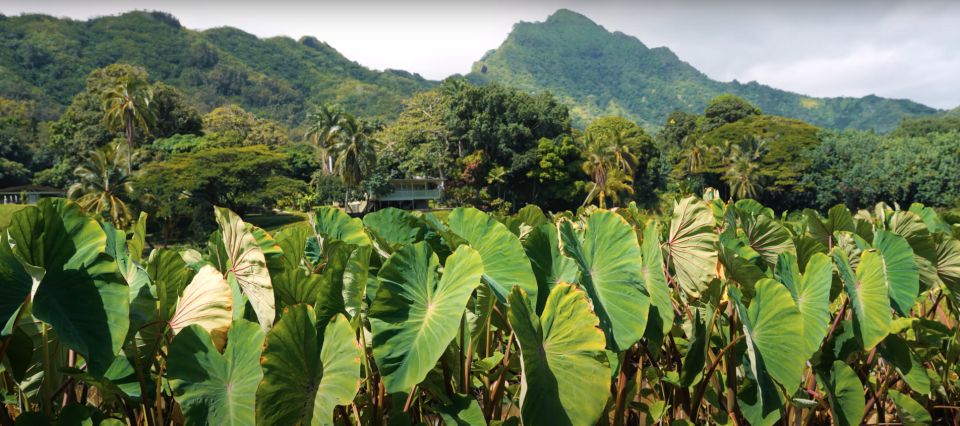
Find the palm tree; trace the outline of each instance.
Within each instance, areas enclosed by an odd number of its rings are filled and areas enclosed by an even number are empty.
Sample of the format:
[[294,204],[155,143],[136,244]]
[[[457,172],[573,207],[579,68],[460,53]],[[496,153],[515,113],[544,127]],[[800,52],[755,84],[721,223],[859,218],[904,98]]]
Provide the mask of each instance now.
[[618,130],[612,130],[602,133],[602,138],[606,139],[606,143],[610,146],[614,160],[614,164],[629,175],[633,174],[639,161],[636,152],[639,148],[640,141],[638,135],[630,130],[625,128]]
[[358,185],[369,173],[376,161],[375,150],[376,141],[371,137],[376,130],[374,126],[349,114],[344,113],[340,123],[339,136],[331,149],[336,156],[335,171],[340,177],[345,186],[344,207],[347,206],[349,190],[351,186]]
[[691,145],[687,152],[688,173],[695,173],[702,167],[704,162],[703,158],[703,154],[705,150],[701,145],[700,141],[696,140]]
[[83,162],[73,172],[78,179],[78,182],[71,186],[68,191],[68,197],[77,201],[81,208],[88,212],[96,213],[107,218],[117,226],[122,227],[132,220],[132,214],[126,203],[133,191],[131,182],[133,177],[129,171],[130,154],[126,154],[123,143],[119,143],[114,146],[106,146],[87,154]]
[[344,114],[338,105],[324,105],[308,116],[308,127],[306,133],[306,137],[312,140],[317,151],[319,160],[322,166],[322,172],[328,175],[332,173],[333,169],[333,158],[331,151],[341,129],[340,125]]
[[605,204],[605,192],[599,189],[606,188],[606,179],[610,156],[609,148],[602,139],[597,138],[590,134],[586,134],[584,137],[582,154],[584,159],[582,163],[582,169],[592,180],[591,184],[593,189],[588,194],[584,204],[591,202],[596,195],[590,195],[598,190],[599,204],[602,208]]
[[497,198],[501,198],[502,194],[502,187],[501,185],[506,183],[505,178],[507,174],[506,168],[502,166],[496,166],[490,170],[486,178],[488,185],[495,186],[497,187]]
[[134,149],[134,139],[138,130],[145,134],[149,134],[150,125],[155,121],[152,102],[152,91],[144,80],[128,77],[119,80],[116,85],[107,89],[103,94],[104,124],[112,131],[123,131],[127,142],[127,173],[132,174],[132,157]]
[[760,192],[762,188],[759,166],[756,162],[765,153],[765,142],[749,135],[737,144],[725,143],[726,153],[726,167],[722,179],[728,184],[731,197],[736,199],[755,198]]
[[634,194],[633,180],[624,170],[617,168],[613,168],[608,170],[601,183],[591,182],[587,184],[588,194],[585,200],[584,205],[588,204],[596,198],[600,199],[599,206],[605,209],[604,198],[610,198],[615,205],[620,204],[620,194],[625,193]]

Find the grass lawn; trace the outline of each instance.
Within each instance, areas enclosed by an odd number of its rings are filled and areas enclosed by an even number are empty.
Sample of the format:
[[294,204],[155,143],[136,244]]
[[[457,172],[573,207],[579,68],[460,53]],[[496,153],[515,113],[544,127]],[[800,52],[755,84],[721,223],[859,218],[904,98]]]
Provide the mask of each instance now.
[[296,226],[307,226],[307,213],[294,212],[296,213],[281,213],[259,214],[250,214],[243,217],[244,221],[259,227],[273,234],[287,227]]
[[14,213],[27,206],[26,205],[16,204],[2,204],[0,207],[0,228],[6,228],[9,224],[12,218]]

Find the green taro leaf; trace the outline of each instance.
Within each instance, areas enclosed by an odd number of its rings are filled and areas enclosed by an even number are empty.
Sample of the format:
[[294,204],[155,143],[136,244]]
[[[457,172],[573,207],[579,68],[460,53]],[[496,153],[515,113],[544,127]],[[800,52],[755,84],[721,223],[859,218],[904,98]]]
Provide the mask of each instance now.
[[451,403],[446,405],[439,406],[438,412],[443,420],[444,424],[448,426],[485,426],[487,423],[480,407],[476,399],[471,396],[460,394],[455,394],[451,399]]
[[644,282],[644,287],[650,296],[650,315],[648,321],[648,329],[653,326],[657,326],[661,336],[666,336],[673,326],[674,318],[674,313],[670,290],[668,286],[664,272],[664,266],[660,240],[659,223],[651,220],[645,227],[643,232],[642,257],[642,270],[641,274]]
[[[352,218],[342,210],[332,207],[320,207],[310,218],[314,234],[308,238],[305,253],[306,258],[314,265],[319,265],[324,259],[328,257],[332,247],[339,244],[347,244],[354,248],[344,269],[342,283],[336,283],[342,294],[342,304],[345,311],[352,317],[357,315],[366,296],[366,289],[369,279],[368,275],[371,255],[373,251],[373,244],[369,236],[364,229],[362,220],[356,218]],[[338,303],[331,300],[330,303]]]
[[394,252],[401,246],[414,243],[422,240],[427,230],[426,226],[419,217],[410,212],[392,207],[389,207],[366,215],[363,219],[363,223],[382,249],[388,254]]
[[335,240],[358,246],[371,246],[371,241],[363,227],[363,222],[357,218],[351,218],[347,213],[340,209],[333,207],[320,207],[310,218],[314,232],[313,239],[322,245],[325,240]]
[[538,294],[537,281],[519,239],[504,225],[485,213],[474,208],[461,208],[452,211],[448,219],[449,229],[477,251],[483,261],[483,281],[492,288],[499,301],[506,303],[508,294],[513,286],[520,286],[535,300]]
[[96,377],[102,377],[120,350],[129,328],[129,288],[121,275],[116,261],[106,254],[107,236],[100,224],[80,210],[75,203],[61,199],[43,199],[33,208],[26,208],[15,213],[7,233],[15,245],[12,251],[32,278],[35,285],[32,304],[32,315],[53,327],[62,343],[83,356],[87,363],[89,373]]
[[607,358],[603,333],[598,327],[598,318],[592,313],[585,293],[568,284],[558,284],[549,294],[542,314],[538,317],[532,310],[531,302],[521,288],[515,288],[511,294],[508,319],[515,333],[521,352],[522,378],[519,396],[523,424],[575,425],[591,425],[597,422],[610,395],[611,370]]
[[835,233],[843,231],[855,233],[856,229],[851,212],[844,205],[836,205],[828,211],[828,215],[826,220],[822,220],[815,210],[804,210],[807,220],[808,230],[811,236],[826,247],[831,248],[835,245],[836,241]]
[[31,292],[33,281],[31,277],[14,255],[10,247],[7,235],[3,233],[0,237],[0,331],[0,335],[5,336],[12,333],[13,321],[26,301]]
[[182,408],[186,425],[218,424],[227,425],[254,425],[256,390],[263,375],[259,362],[265,335],[258,325],[244,320],[238,320],[232,324],[228,333],[228,343],[223,354],[218,351],[208,333],[198,325],[191,325],[177,334],[170,346],[168,369],[170,382],[175,398]]
[[833,274],[833,267],[829,257],[821,253],[813,254],[807,264],[803,275],[800,274],[796,258],[792,254],[784,253],[779,256],[776,268],[776,274],[779,280],[785,284],[799,309],[804,322],[803,332],[807,357],[813,355],[820,346],[828,331],[831,317],[830,302],[830,292]]
[[748,309],[743,305],[739,291],[734,287],[730,287],[729,293],[738,311],[747,345],[748,367],[759,383],[761,394],[761,401],[767,414],[768,403],[773,400],[766,396],[775,393],[769,386],[768,376],[782,385],[789,395],[799,387],[807,357],[805,340],[797,336],[803,336],[803,319],[787,288],[774,280],[762,279],[756,283],[756,293],[750,304]]
[[608,348],[617,352],[625,350],[642,338],[646,327],[650,298],[644,287],[641,253],[634,230],[622,217],[609,211],[602,210],[594,213],[586,219],[582,237],[573,227],[571,222],[565,221],[560,224],[560,236],[565,254],[575,260],[580,269],[580,283],[589,296],[606,336]]
[[708,284],[716,275],[718,235],[714,232],[715,218],[707,205],[694,197],[688,197],[675,204],[671,220],[669,236],[667,243],[671,263],[676,274],[676,278],[682,288],[689,294],[696,297],[707,288]]
[[892,307],[903,316],[907,317],[919,294],[919,283],[920,275],[913,251],[907,241],[899,235],[886,231],[881,230],[875,234],[874,245],[881,255],[883,260],[883,275],[887,286]]
[[794,245],[790,234],[787,229],[773,219],[763,215],[745,217],[742,226],[746,237],[750,246],[761,256],[768,265],[773,266],[776,264],[778,256],[783,253],[796,255],[796,249]]
[[835,361],[832,366],[831,371],[820,374],[819,381],[826,389],[834,424],[838,426],[846,426],[859,425],[865,413],[864,387],[856,373],[845,363],[841,361]]
[[380,287],[368,313],[373,335],[373,353],[388,393],[408,391],[426,377],[456,335],[470,295],[479,284],[484,270],[480,253],[463,245],[447,258],[442,277],[437,279],[439,259],[424,241],[402,248],[389,257],[379,272]]
[[931,382],[923,364],[917,354],[911,349],[906,340],[896,334],[889,334],[878,347],[880,355],[891,364],[895,367],[897,371],[912,390],[920,394],[929,395],[932,391]]
[[[228,209],[217,207],[215,211],[215,217],[220,227],[223,243],[229,263],[224,271],[228,281],[235,280],[253,307],[261,327],[266,331],[272,326],[275,318],[275,298],[272,284],[267,267],[265,254],[251,227],[246,226],[239,216]],[[235,306],[240,302],[234,299]]]
[[288,425],[299,424],[332,425],[335,407],[351,403],[360,386],[361,349],[355,338],[355,332],[344,315],[339,314],[326,321],[319,321],[312,308],[307,305],[296,305],[286,309],[274,327],[268,334],[261,362],[263,368],[264,378],[256,392],[257,425]]
[[853,322],[855,335],[860,339],[865,350],[870,351],[889,333],[892,316],[889,297],[884,275],[884,261],[882,255],[874,250],[863,251],[855,275],[852,270],[846,255],[841,249],[837,248],[832,251],[834,261],[844,285],[845,290],[850,299],[850,305],[853,311]]
[[146,262],[147,275],[155,288],[160,321],[169,321],[175,311],[178,298],[195,274],[193,270],[189,268],[180,253],[171,249],[159,249],[152,251]]
[[904,425],[909,426],[928,425],[933,424],[933,420],[929,412],[919,403],[908,395],[902,393],[892,389],[887,392],[895,404],[900,418]]
[[937,234],[936,243],[937,257],[935,265],[938,277],[943,284],[947,286],[953,298],[955,304],[960,304],[960,241],[953,238]]
[[[524,249],[532,267],[538,284],[538,294],[547,294],[556,285],[562,283],[571,283],[576,282],[579,270],[575,262],[561,253],[557,226],[549,223],[538,226],[531,231],[523,243]],[[542,303],[546,301],[544,297],[537,309],[542,309]]]

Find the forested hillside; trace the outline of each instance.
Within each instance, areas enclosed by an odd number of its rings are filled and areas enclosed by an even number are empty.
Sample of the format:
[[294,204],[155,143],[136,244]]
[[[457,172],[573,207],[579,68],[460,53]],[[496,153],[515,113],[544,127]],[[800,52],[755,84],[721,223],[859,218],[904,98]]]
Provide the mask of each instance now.
[[586,17],[568,10],[560,10],[543,22],[518,24],[500,47],[491,51],[474,64],[470,77],[474,82],[494,82],[519,87],[529,91],[550,91],[569,104],[577,125],[602,115],[622,115],[639,122],[648,129],[658,126],[673,111],[697,112],[703,110],[709,100],[723,93],[737,94],[758,105],[764,112],[803,120],[826,128],[892,130],[903,118],[936,113],[935,109],[907,100],[895,100],[869,96],[861,98],[815,98],[776,89],[753,82],[747,83],[715,81],[680,59],[666,47],[649,48],[636,38],[619,32],[611,33]]
[[174,16],[158,12],[132,12],[121,15],[80,21],[37,15],[0,18],[0,97],[38,100],[40,119],[57,117],[84,86],[84,80],[95,69],[119,62],[143,66],[152,78],[174,86],[186,94],[191,102],[206,111],[223,104],[237,103],[261,116],[299,125],[312,105],[337,103],[364,116],[383,119],[393,118],[400,110],[402,100],[433,84],[419,76],[399,71],[372,71],[344,57],[329,45],[307,36],[298,41],[285,37],[262,39],[234,28],[218,28],[200,32],[183,28]]

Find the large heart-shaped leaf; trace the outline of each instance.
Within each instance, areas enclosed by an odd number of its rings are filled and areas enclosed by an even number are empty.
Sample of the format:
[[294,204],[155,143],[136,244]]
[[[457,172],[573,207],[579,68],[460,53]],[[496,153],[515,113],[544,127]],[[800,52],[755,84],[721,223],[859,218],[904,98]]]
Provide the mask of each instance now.
[[532,309],[531,301],[520,287],[515,287],[510,296],[508,319],[515,333],[521,350],[522,376],[520,395],[521,416],[524,424],[578,425],[590,425],[597,422],[609,397],[611,373],[604,347],[605,343],[603,333],[598,327],[599,320],[590,310],[590,304],[584,292],[568,284],[557,284],[548,295],[542,314],[538,317]]
[[336,406],[350,404],[360,386],[360,368],[362,352],[347,318],[338,314],[327,321],[318,321],[313,309],[307,305],[297,305],[287,308],[273,329],[268,333],[262,359],[264,378],[256,392],[257,424],[270,425],[315,424],[333,424],[333,413]]
[[13,321],[26,301],[31,292],[33,281],[31,277],[14,255],[10,247],[6,233],[0,236],[0,335],[6,336],[12,332]]
[[265,333],[254,323],[240,320],[233,323],[228,333],[228,343],[223,354],[218,351],[208,333],[201,326],[194,324],[180,331],[171,344],[167,363],[171,386],[176,400],[181,406],[186,424],[191,425],[219,424],[226,425],[253,425],[257,387],[263,375],[259,361]]
[[925,407],[908,395],[895,390],[891,389],[889,395],[896,405],[899,416],[904,425],[909,426],[929,425],[933,423],[933,419]]
[[906,239],[896,234],[882,230],[875,233],[874,246],[882,256],[883,276],[887,286],[891,304],[894,309],[902,315],[908,315],[919,294],[919,282],[920,276],[914,253]]
[[537,281],[519,239],[504,225],[480,210],[473,208],[456,208],[450,215],[448,219],[450,230],[478,252],[483,262],[483,281],[493,289],[498,300],[505,303],[512,286],[519,286],[525,290],[531,298],[536,299],[538,294]]
[[669,236],[667,243],[671,263],[675,272],[677,281],[686,292],[695,297],[707,288],[708,283],[716,276],[717,251],[718,237],[714,231],[715,219],[709,208],[702,202],[694,197],[688,197],[675,203],[671,220]]
[[890,216],[888,223],[888,229],[906,239],[912,249],[915,260],[920,271],[920,278],[926,286],[932,285],[936,278],[936,270],[934,266],[936,259],[936,247],[926,221],[912,211],[897,211]]
[[884,274],[884,260],[880,253],[875,250],[863,251],[855,275],[844,251],[836,247],[831,253],[844,285],[844,288],[850,299],[850,305],[853,311],[853,321],[855,334],[863,344],[864,350],[872,350],[889,332],[892,315],[889,296]]
[[889,334],[878,347],[880,355],[895,368],[900,375],[913,391],[922,394],[929,395],[933,390],[930,379],[920,358],[910,347],[906,340],[896,334]]
[[371,246],[371,240],[364,229],[362,220],[356,218],[352,218],[345,212],[339,208],[325,206],[317,209],[310,219],[314,232],[313,239],[322,247],[324,240],[335,240],[358,246]]
[[378,244],[387,254],[392,253],[402,245],[411,244],[422,240],[427,230],[427,226],[423,223],[421,219],[410,212],[392,207],[389,207],[366,215],[363,219],[363,223]]
[[225,208],[215,208],[215,215],[222,234],[223,243],[229,263],[226,270],[228,282],[235,280],[252,306],[263,329],[267,330],[272,326],[275,316],[275,297],[263,250],[250,228],[235,213]]
[[864,387],[858,376],[848,365],[841,361],[835,361],[830,371],[819,374],[819,380],[826,389],[834,424],[838,426],[848,426],[861,424],[865,411]]
[[438,258],[424,241],[402,248],[389,257],[379,272],[380,288],[368,312],[373,336],[373,352],[387,392],[391,393],[409,390],[424,379],[456,335],[469,297],[480,282],[483,271],[483,263],[477,251],[463,245],[447,258],[442,277],[437,280]]
[[210,265],[205,265],[193,278],[191,283],[187,285],[177,303],[175,311],[170,320],[170,326],[175,334],[192,325],[199,326],[212,336],[218,347],[222,347],[223,339],[232,321],[232,311],[233,305],[232,292],[230,287],[220,272]]
[[778,256],[783,253],[796,254],[796,249],[794,245],[790,234],[787,229],[773,219],[763,215],[757,216],[746,216],[741,224],[746,238],[752,248],[761,256],[768,265],[773,266],[776,264]]
[[799,387],[806,359],[805,340],[796,336],[803,336],[803,319],[787,288],[778,282],[768,279],[762,279],[756,283],[756,293],[748,309],[743,305],[739,291],[734,287],[730,287],[729,293],[738,311],[747,345],[748,367],[758,382],[765,414],[772,399],[766,396],[776,391],[769,389],[768,377],[781,384],[789,394]]
[[851,212],[844,205],[836,205],[829,210],[826,220],[822,220],[815,210],[804,210],[807,220],[808,230],[811,236],[825,246],[831,248],[835,245],[836,239],[834,235],[837,232],[855,232],[856,229]]
[[776,268],[776,276],[789,290],[800,311],[804,323],[803,332],[807,357],[811,356],[820,346],[828,331],[831,316],[830,307],[830,295],[833,268],[829,257],[821,253],[813,254],[807,264],[803,275],[800,274],[796,258],[791,253],[784,253],[779,256]]
[[195,274],[188,266],[179,252],[169,249],[159,249],[152,251],[146,262],[146,269],[150,282],[155,286],[158,314],[158,319],[162,321],[169,321],[174,314],[179,296],[191,281]]
[[936,240],[937,257],[935,266],[939,280],[949,289],[955,303],[960,304],[960,241],[953,238],[938,234]]
[[650,313],[648,325],[648,329],[652,326],[657,326],[661,336],[666,336],[673,325],[674,319],[674,311],[669,289],[663,269],[663,260],[660,239],[659,224],[655,221],[650,221],[643,230],[642,259],[642,276],[645,288],[650,296]]
[[[560,283],[571,283],[576,281],[579,270],[576,263],[571,259],[562,255],[557,228],[554,224],[543,224],[533,229],[522,244],[532,267],[537,280],[539,293],[546,294],[556,285]],[[538,306],[539,311],[543,306]]]
[[573,227],[571,222],[565,221],[560,224],[560,233],[564,253],[576,261],[580,269],[580,283],[589,295],[606,336],[608,348],[618,352],[627,349],[642,338],[646,325],[649,308],[649,296],[644,288],[643,271],[640,248],[633,228],[620,216],[608,211],[597,211],[586,220],[582,237]]
[[366,289],[368,281],[368,269],[370,265],[370,257],[373,251],[373,244],[365,230],[362,221],[357,218],[352,218],[342,210],[331,207],[321,207],[310,218],[314,234],[308,238],[305,254],[307,259],[317,267],[322,261],[330,256],[330,252],[335,245],[346,244],[354,248],[350,255],[343,274],[342,282],[337,285],[342,294],[342,304],[346,312],[352,317],[356,316],[366,295]]
[[129,289],[120,273],[116,260],[106,254],[107,236],[100,224],[80,210],[75,203],[60,199],[44,199],[34,208],[26,208],[16,212],[7,233],[15,245],[12,251],[34,280],[32,313],[38,319],[52,326],[63,343],[83,356],[87,363],[89,372],[95,377],[102,377],[120,350],[129,328]]

